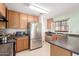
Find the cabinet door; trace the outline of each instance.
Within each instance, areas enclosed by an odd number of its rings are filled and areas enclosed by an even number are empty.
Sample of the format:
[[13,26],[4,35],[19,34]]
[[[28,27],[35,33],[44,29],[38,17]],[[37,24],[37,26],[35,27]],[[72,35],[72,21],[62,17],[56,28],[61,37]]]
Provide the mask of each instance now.
[[20,13],[16,12],[14,14],[14,28],[20,28],[20,21],[19,14]]
[[24,37],[26,38],[22,40],[24,40],[24,50],[27,49],[28,49],[28,37]]
[[47,21],[47,29],[51,29],[51,20],[49,18]]
[[34,21],[34,17],[32,15],[28,15],[28,22],[33,22]]
[[13,28],[14,24],[14,13],[12,11],[8,11],[8,28]]
[[27,29],[27,15],[25,14],[20,13],[20,28],[25,29]]
[[25,50],[29,48],[29,45],[28,36],[23,36],[25,37],[21,37],[17,38],[16,43],[16,52],[19,52]]
[[71,56],[73,54],[69,51],[64,49],[54,45],[51,45],[51,51],[50,49],[51,55],[52,56]]
[[16,52],[19,52],[23,50],[23,42],[24,44],[23,39],[18,38],[16,41]]
[[4,4],[2,3],[0,3],[0,13],[1,15],[6,16],[6,8]]
[[[0,14],[4,16],[6,16],[6,8],[4,4],[2,3],[0,3]],[[0,22],[0,29],[5,29],[5,25],[6,26],[4,22]]]
[[8,28],[19,28],[19,21],[20,23],[19,18],[19,13],[12,11],[8,11]]
[[5,29],[6,24],[4,22],[0,22],[0,29]]
[[33,22],[39,22],[39,17],[38,16],[34,16],[33,20],[35,21]]

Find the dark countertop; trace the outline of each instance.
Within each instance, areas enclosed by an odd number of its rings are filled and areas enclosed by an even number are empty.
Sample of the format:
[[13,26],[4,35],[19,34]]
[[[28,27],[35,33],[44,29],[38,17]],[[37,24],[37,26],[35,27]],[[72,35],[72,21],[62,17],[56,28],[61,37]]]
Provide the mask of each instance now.
[[8,43],[15,43],[17,41],[15,40],[8,40]]
[[79,54],[79,35],[78,37],[74,36],[68,36],[68,39],[55,40],[54,41],[50,39],[46,39],[47,42],[49,43],[57,46],[65,49],[74,53]]
[[25,35],[15,35],[16,39],[18,37],[25,37],[30,35],[27,34]]
[[24,35],[22,36],[15,36],[15,38],[21,37],[25,37],[29,35]]
[[0,43],[0,45],[3,44],[14,43],[16,43],[16,40],[9,40],[5,43]]
[[50,36],[52,36],[52,34],[56,34],[52,32],[46,32],[44,33]]
[[27,37],[28,35],[29,34],[25,35],[19,35],[21,36],[9,35],[8,39],[7,37],[7,42],[5,43],[0,43],[1,44],[5,44],[12,43],[16,43],[17,38],[21,38],[19,37],[23,38],[21,37]]
[[16,43],[16,38],[13,36],[1,36],[1,38],[6,37],[6,41],[4,40],[0,41],[0,44],[5,44],[12,43]]
[[60,32],[62,33],[52,32],[45,32],[47,35],[52,36],[52,34],[66,34],[70,36],[75,36],[79,37],[79,34],[75,34],[69,33],[64,33]]

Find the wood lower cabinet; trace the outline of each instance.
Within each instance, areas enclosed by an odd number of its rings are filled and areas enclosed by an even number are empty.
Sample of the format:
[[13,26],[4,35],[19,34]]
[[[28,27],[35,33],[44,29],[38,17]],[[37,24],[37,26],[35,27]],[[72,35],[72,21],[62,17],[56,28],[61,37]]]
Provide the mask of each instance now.
[[54,45],[51,45],[51,46],[50,50],[51,48],[50,53],[51,51],[51,56],[71,56],[72,54],[73,53],[69,51],[59,47]]
[[17,39],[16,42],[16,52],[18,52],[28,49],[29,45],[28,36],[24,37],[19,37],[15,39]]
[[29,45],[28,37],[25,38],[27,39],[23,39],[24,43],[23,42],[24,46],[23,49],[26,50],[24,49],[28,49]]
[[16,43],[16,52],[22,51],[23,49],[23,40],[19,38],[17,38]]

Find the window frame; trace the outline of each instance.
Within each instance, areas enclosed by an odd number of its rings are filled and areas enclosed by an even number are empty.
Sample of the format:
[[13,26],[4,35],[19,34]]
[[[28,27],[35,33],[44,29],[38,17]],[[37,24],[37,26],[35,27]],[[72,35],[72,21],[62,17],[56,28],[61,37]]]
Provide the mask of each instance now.
[[[55,23],[55,32],[68,32],[68,26],[69,28],[68,24],[68,20],[63,20],[61,21],[56,21]],[[58,27],[60,29],[56,29]],[[63,29],[64,26],[64,31]],[[57,23],[58,23],[58,24],[57,25]]]

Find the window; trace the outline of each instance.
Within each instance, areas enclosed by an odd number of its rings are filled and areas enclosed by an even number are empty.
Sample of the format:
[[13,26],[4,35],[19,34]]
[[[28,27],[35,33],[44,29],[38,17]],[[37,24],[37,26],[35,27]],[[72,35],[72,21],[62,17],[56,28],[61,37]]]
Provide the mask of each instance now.
[[67,24],[68,20],[64,20],[62,21],[56,21],[55,24],[55,31],[58,32],[68,32],[68,22]]

